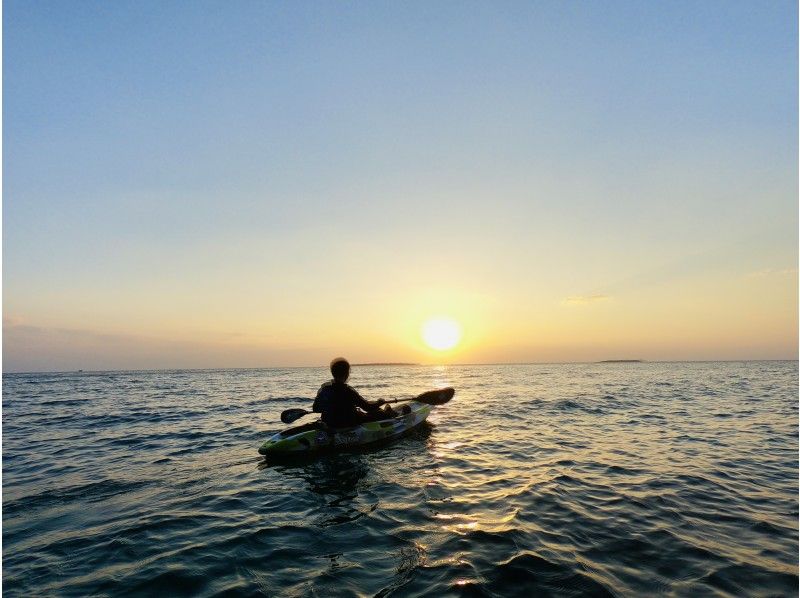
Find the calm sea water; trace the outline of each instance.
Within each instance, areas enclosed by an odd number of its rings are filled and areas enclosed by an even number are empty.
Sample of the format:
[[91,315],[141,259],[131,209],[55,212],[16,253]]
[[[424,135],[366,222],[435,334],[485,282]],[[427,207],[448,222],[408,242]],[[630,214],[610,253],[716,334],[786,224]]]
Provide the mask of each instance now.
[[300,464],[265,465],[256,449],[269,434],[284,428],[277,416],[287,407],[307,407],[319,384],[329,377],[323,368],[3,375],[3,594],[10,596],[61,595],[487,596],[676,595],[798,595],[798,362],[750,362],[355,368],[350,382],[369,399],[403,397],[446,384],[457,388],[455,399],[434,411],[426,428],[387,447],[359,454],[331,456]]

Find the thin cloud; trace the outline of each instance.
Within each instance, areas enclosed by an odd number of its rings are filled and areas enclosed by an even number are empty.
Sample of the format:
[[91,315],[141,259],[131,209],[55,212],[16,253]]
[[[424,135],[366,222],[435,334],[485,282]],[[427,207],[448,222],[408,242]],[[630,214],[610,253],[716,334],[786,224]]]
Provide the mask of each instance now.
[[570,296],[565,299],[563,304],[572,305],[583,305],[597,302],[610,300],[612,298],[610,296],[603,294],[595,294],[591,295],[586,295]]
[[758,278],[772,276],[783,276],[795,274],[798,272],[797,268],[779,269],[775,269],[767,268],[767,269],[751,272],[746,276],[753,278]]
[[3,315],[3,327],[19,326],[23,324],[23,321],[21,317],[14,315]]

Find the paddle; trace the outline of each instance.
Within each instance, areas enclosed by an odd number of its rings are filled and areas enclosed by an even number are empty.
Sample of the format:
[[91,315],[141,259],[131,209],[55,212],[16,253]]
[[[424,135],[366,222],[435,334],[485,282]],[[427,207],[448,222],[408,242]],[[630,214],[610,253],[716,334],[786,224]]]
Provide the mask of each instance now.
[[[442,405],[448,402],[454,395],[455,390],[449,386],[448,388],[438,389],[425,392],[414,398],[406,399],[395,399],[384,401],[384,404],[388,404],[402,402],[415,401],[431,405]],[[313,412],[298,408],[292,408],[282,412],[280,418],[283,423],[289,424],[304,416]]]

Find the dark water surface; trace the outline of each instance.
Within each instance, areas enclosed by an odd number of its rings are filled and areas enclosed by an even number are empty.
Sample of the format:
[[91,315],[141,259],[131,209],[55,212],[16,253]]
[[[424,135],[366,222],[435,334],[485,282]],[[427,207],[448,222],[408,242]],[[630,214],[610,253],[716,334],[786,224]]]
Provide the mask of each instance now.
[[3,377],[3,591],[6,596],[67,595],[483,596],[678,595],[798,595],[798,362],[751,362],[355,368],[351,381],[368,399],[403,397],[446,384],[458,388],[453,402],[434,411],[425,430],[385,448],[360,454],[331,456],[306,464],[265,466],[256,450],[268,434],[281,429],[278,414],[287,407],[305,407],[326,375],[325,369],[288,369],[9,375]]

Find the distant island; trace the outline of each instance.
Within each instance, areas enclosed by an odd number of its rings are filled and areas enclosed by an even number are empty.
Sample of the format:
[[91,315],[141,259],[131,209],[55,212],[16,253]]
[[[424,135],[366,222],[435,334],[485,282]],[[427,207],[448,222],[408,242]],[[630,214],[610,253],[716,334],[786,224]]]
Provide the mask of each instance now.
[[394,362],[376,362],[372,363],[359,363],[353,364],[354,367],[359,366],[418,366],[418,363]]
[[611,359],[613,360],[603,360],[598,362],[601,363],[643,363],[644,361],[645,360],[637,359],[615,359],[617,360]]

